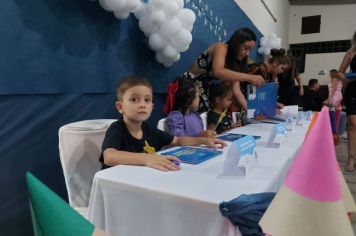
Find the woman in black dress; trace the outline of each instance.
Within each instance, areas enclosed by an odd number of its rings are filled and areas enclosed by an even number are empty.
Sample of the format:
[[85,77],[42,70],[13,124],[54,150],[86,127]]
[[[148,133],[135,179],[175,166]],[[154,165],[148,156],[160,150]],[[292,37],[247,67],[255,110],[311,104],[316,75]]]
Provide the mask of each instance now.
[[196,59],[194,63],[186,73],[184,73],[183,77],[194,79],[196,81],[200,84],[201,99],[200,100],[200,107],[199,111],[202,112],[207,111],[209,107],[208,90],[210,84],[212,80],[221,80],[227,83],[231,83],[231,88],[232,86],[234,96],[241,106],[246,108],[246,100],[240,88],[240,82],[247,82],[257,86],[263,86],[264,80],[260,75],[251,75],[247,74],[247,62],[249,55],[251,49],[255,47],[256,41],[256,35],[250,28],[241,28],[236,31],[226,43],[218,42],[211,45],[201,54]]
[[[347,116],[348,120],[348,156],[346,170],[349,171],[355,171],[356,157],[356,79],[354,78],[352,79],[347,79],[348,83],[346,86],[344,94],[344,103],[346,107]],[[356,73],[356,30],[352,40],[352,46],[346,53],[340,66],[339,71],[345,73],[346,69],[350,66],[351,72]]]

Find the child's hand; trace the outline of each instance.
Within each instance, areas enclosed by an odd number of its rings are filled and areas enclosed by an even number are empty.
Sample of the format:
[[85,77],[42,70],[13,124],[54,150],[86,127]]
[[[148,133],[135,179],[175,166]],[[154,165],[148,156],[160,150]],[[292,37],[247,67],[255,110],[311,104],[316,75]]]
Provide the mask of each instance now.
[[167,172],[168,171],[175,171],[180,170],[180,167],[171,162],[173,161],[176,161],[180,163],[180,161],[177,157],[171,156],[162,156],[154,154],[147,154],[147,159],[145,165],[152,168]]
[[225,142],[222,140],[214,138],[206,138],[205,142],[204,144],[209,147],[212,148],[214,148],[215,150],[216,146],[217,144],[219,148],[223,148],[223,147],[227,146]]
[[256,116],[255,119],[256,120],[264,120],[267,118],[262,114],[260,114]]
[[242,124],[241,120],[239,120],[234,124],[233,125],[232,127],[234,128],[237,128],[242,126]]
[[210,138],[214,138],[217,134],[215,131],[211,130],[205,130],[201,132],[200,135],[201,137]]

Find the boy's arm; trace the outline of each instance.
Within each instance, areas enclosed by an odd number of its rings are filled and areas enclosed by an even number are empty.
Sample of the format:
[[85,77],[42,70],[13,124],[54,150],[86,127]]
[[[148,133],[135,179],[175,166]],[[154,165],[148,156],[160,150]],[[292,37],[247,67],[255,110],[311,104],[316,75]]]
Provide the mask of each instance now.
[[172,160],[179,162],[179,159],[173,156],[162,156],[154,154],[141,153],[137,153],[124,151],[120,151],[116,149],[112,148],[107,148],[103,153],[104,161],[105,165],[112,166],[123,164],[124,165],[143,165],[163,171],[176,170],[181,169],[170,161],[174,161]]
[[174,138],[170,145],[175,146],[190,146],[205,145],[211,148],[216,148],[216,145],[220,145],[221,148],[227,145],[226,144],[223,140],[222,140],[214,138],[193,137],[192,137],[181,136],[179,137],[174,137]]

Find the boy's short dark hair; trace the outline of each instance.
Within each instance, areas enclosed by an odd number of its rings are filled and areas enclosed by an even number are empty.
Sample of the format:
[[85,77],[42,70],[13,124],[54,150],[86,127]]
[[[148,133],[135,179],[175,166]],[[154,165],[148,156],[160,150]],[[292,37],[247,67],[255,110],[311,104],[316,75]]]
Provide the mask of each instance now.
[[310,79],[308,83],[308,87],[311,88],[318,83],[318,80],[316,79]]
[[231,93],[232,95],[232,88],[231,84],[223,82],[219,80],[217,81],[212,81],[209,87],[209,102],[211,107],[213,107],[215,103],[217,98],[223,98],[227,96]]
[[116,92],[117,98],[118,101],[122,101],[122,99],[126,91],[131,88],[135,86],[141,86],[139,85],[145,86],[151,89],[152,92],[152,86],[149,81],[144,78],[144,77],[136,75],[130,75],[132,76],[127,76],[120,80],[116,88]]

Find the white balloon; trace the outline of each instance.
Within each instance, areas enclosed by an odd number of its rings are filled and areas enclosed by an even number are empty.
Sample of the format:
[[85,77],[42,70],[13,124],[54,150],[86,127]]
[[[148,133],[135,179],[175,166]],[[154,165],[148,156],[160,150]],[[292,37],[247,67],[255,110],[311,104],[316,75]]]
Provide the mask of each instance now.
[[193,25],[189,25],[191,26],[183,27],[186,29],[191,32],[192,32],[193,28]]
[[258,53],[263,54],[264,53],[264,49],[265,48],[261,47],[259,48],[258,49]]
[[179,61],[180,59],[180,54],[178,51],[174,59],[172,60],[175,62]]
[[178,3],[179,9],[182,9],[184,6],[184,0],[174,0]]
[[139,7],[136,8],[132,11],[135,17],[140,20],[146,13],[147,11],[147,4],[143,2],[142,2]]
[[149,37],[149,45],[152,50],[157,51],[165,47],[166,46],[166,42],[164,42],[164,40],[160,37],[158,33],[152,33]]
[[129,11],[132,11],[141,5],[141,4],[140,0],[127,0],[125,8],[126,9]]
[[105,0],[99,0],[99,3],[102,8],[107,11],[113,11],[111,9],[107,4]]
[[165,62],[164,56],[163,56],[161,52],[156,52],[156,53],[155,57],[158,62],[162,64]]
[[177,17],[180,21],[183,27],[185,28],[192,27],[196,19],[195,13],[192,10],[185,8],[178,12]]
[[169,67],[173,65],[173,61],[167,61],[169,62],[165,62],[162,64],[166,67]]
[[177,15],[177,14],[180,10],[178,3],[176,1],[170,0],[171,1],[166,1],[165,8],[164,6],[164,11],[167,17],[167,18],[171,18]]
[[146,14],[145,16],[140,19],[139,24],[140,29],[146,34],[144,35],[148,35],[156,31],[159,27],[152,24],[150,20],[148,15]]
[[177,50],[170,45],[167,45],[162,51],[162,53],[164,57],[164,58],[172,60],[175,58],[177,53],[178,53]]
[[269,48],[264,48],[264,55],[269,55],[270,54],[270,50],[272,49]]
[[150,15],[150,18],[153,25],[158,25],[158,26],[162,25],[165,21],[166,20],[166,16],[162,10],[154,10],[156,11],[152,11]]
[[125,10],[123,11],[114,11],[114,14],[116,18],[120,19],[124,19],[128,18],[128,17],[130,13],[130,12]]
[[260,44],[261,46],[265,46],[267,43],[268,39],[266,37],[262,37],[260,40]]
[[148,3],[149,8],[152,10],[164,9],[163,8],[166,2],[166,0],[149,0]]
[[181,48],[180,48],[179,52],[184,52],[188,50],[189,49],[189,45],[187,45],[185,46]]
[[127,0],[105,0],[106,6],[108,7],[113,11],[120,11],[120,10],[125,8]]
[[173,36],[178,34],[181,31],[182,27],[180,21],[175,17],[174,17],[170,20],[165,22],[162,26],[160,30],[161,34],[169,36]]
[[181,51],[186,48],[186,46],[190,44],[192,40],[192,36],[191,32],[185,29],[182,29],[176,36],[172,37],[171,38],[172,46],[176,48],[179,52],[183,52]]

